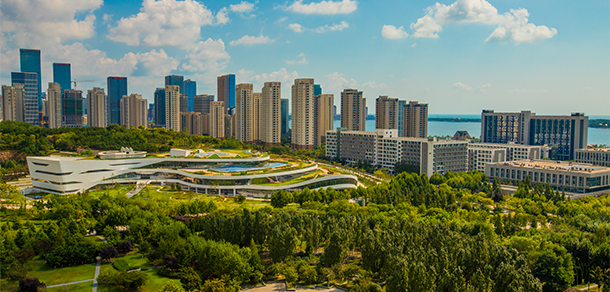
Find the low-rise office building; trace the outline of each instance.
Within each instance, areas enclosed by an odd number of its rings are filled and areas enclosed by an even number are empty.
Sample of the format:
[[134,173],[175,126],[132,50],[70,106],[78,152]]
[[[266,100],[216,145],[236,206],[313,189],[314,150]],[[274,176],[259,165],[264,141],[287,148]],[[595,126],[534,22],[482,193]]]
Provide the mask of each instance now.
[[586,163],[590,164],[610,167],[610,147],[606,147],[602,148],[594,148],[580,149],[576,150],[575,161],[579,163]]
[[503,182],[520,182],[528,176],[533,184],[544,184],[549,183],[552,188],[568,192],[581,193],[586,193],[610,189],[610,168],[579,163],[544,160],[519,160],[494,163],[487,163],[485,167],[485,174],[490,180],[497,179]]
[[521,160],[538,160],[545,157],[543,154],[543,150],[544,146],[537,146],[523,145],[512,143],[501,144],[497,143],[472,143],[468,145],[468,171],[475,170],[481,172],[485,172],[485,163],[495,162],[499,162]]
[[398,137],[398,129],[377,129],[373,132],[357,131],[346,131],[343,127],[335,131],[327,131],[326,156],[339,158],[353,164],[363,160],[374,166],[386,168],[393,173],[395,166],[398,162],[404,162],[415,167],[419,168],[419,172],[430,176],[435,172],[441,174],[448,172],[456,172],[467,171],[467,160],[468,142],[464,141],[440,140],[430,140],[423,138],[416,138]]

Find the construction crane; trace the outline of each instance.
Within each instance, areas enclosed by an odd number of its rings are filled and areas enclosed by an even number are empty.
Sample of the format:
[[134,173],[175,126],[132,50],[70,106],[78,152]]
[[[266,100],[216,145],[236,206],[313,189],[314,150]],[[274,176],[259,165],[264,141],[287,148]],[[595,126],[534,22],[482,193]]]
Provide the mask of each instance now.
[[95,82],[95,80],[72,80],[74,81],[69,81],[74,84],[74,90],[78,89],[77,88],[77,81],[78,83],[89,82]]

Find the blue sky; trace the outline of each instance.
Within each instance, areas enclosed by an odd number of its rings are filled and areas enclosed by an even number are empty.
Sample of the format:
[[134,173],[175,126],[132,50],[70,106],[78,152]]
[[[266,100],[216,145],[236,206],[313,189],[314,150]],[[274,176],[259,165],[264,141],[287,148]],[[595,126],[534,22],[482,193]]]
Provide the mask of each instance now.
[[610,7],[608,1],[486,1],[482,0],[424,1],[239,1],[198,1],[4,0],[0,3],[1,37],[0,84],[10,84],[10,72],[19,70],[18,47],[42,49],[43,89],[52,78],[52,62],[71,62],[73,79],[97,81],[78,85],[81,90],[97,86],[106,88],[106,76],[128,76],[128,92],[140,94],[150,102],[155,88],[164,86],[164,75],[177,74],[197,81],[198,93],[216,94],[216,75],[236,73],[237,82],[252,83],[259,92],[264,81],[282,81],[282,97],[289,98],[293,78],[315,78],[325,93],[335,93],[335,104],[340,105],[340,92],[345,88],[356,88],[364,92],[370,112],[374,112],[375,97],[382,95],[429,103],[430,114],[479,114],[483,108],[501,111],[531,110],[539,114],[568,114],[572,112],[584,112],[589,115],[610,115]]

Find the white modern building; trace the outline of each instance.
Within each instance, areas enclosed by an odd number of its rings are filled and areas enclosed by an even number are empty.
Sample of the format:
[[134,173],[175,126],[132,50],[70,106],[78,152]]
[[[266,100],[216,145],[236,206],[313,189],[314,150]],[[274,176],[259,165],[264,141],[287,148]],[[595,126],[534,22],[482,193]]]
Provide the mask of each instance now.
[[610,167],[610,147],[606,147],[602,148],[597,148],[577,149],[575,156],[575,161],[581,163],[586,163],[590,164]]
[[[38,190],[49,193],[61,194],[83,192],[108,185],[146,183],[164,185],[178,184],[187,189],[200,193],[234,195],[239,193],[256,194],[268,194],[278,190],[292,191],[306,188],[313,189],[332,187],[336,189],[348,189],[357,187],[357,177],[345,174],[315,176],[311,179],[294,183],[283,183],[318,171],[318,164],[312,164],[300,168],[286,167],[287,163],[269,161],[269,155],[255,155],[250,158],[240,158],[234,154],[222,152],[187,151],[175,149],[171,152],[176,156],[167,155],[145,158],[145,152],[134,151],[125,147],[123,151],[101,152],[98,158],[56,157],[27,157],[27,160],[33,187]],[[243,175],[237,174],[252,171],[256,174]]]
[[523,160],[538,160],[542,158],[547,158],[542,154],[544,153],[543,148],[546,146],[536,146],[516,144],[511,142],[505,144],[493,143],[470,143],[468,146],[468,171],[475,170],[481,172],[485,172],[485,163]]

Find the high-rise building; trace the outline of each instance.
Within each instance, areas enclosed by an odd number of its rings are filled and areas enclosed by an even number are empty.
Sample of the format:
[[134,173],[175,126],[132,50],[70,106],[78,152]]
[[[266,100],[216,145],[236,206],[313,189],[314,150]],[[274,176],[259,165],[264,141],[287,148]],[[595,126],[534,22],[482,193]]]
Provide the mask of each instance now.
[[406,104],[406,101],[402,100],[398,100],[398,104],[396,112],[397,112],[397,121],[398,133],[399,137],[404,137],[404,108]]
[[253,84],[246,84],[242,83],[237,85],[236,92],[236,97],[235,118],[236,122],[235,127],[236,140],[248,143],[255,142],[256,136],[255,130],[258,131],[255,121],[258,115],[256,114],[255,102],[253,94]]
[[155,115],[154,114],[155,121],[154,123],[158,126],[165,126],[166,122],[166,107],[165,109],[166,101],[165,99],[166,95],[165,88],[157,88],[154,93]]
[[155,113],[155,105],[156,104],[152,103],[148,105],[148,123],[150,124],[154,124],[155,118],[154,119]]
[[143,99],[140,94],[133,94],[129,95],[124,95],[121,101],[121,125],[128,129],[132,127],[138,128],[136,127],[142,126],[147,127],[147,100]]
[[61,90],[60,94],[62,94],[63,90],[70,89],[71,89],[71,64],[67,63],[53,63],[53,82],[59,84],[61,88]]
[[588,117],[581,113],[574,113],[570,116],[538,116],[530,111],[522,111],[519,113],[496,113],[492,110],[485,110],[482,112],[481,135],[481,141],[489,143],[504,143],[513,142],[517,144],[528,145],[543,145],[548,144],[551,148],[551,159],[560,160],[574,160],[575,150],[586,148],[588,131]]
[[265,82],[262,91],[262,95],[261,108],[259,114],[259,119],[261,124],[260,129],[260,140],[267,145],[280,145],[281,143],[281,82]]
[[289,99],[281,99],[281,138],[285,138],[285,139],[289,138],[289,121],[288,116],[289,118]]
[[200,95],[196,95],[194,98],[194,111],[203,114],[209,114],[210,112],[210,103],[214,101],[214,95],[202,94]]
[[185,113],[181,113],[181,125],[183,129],[182,131],[187,134],[194,135],[203,135],[203,116],[201,113],[193,112],[187,112]]
[[332,115],[332,111],[334,103],[334,94],[321,94],[315,96],[315,113],[316,131],[315,146],[320,146],[326,142],[326,132],[333,129],[334,118]]
[[305,78],[295,79],[295,82],[292,86],[292,128],[291,139],[293,149],[313,149],[315,142],[315,118],[314,79]]
[[[31,125],[40,125],[39,115],[39,111],[41,103],[39,89],[38,78],[37,73],[33,72],[12,72],[11,74],[12,84],[13,86],[18,83],[23,85],[25,91],[24,100],[24,116],[23,121]],[[22,68],[23,66],[23,59],[22,61]]]
[[197,94],[197,88],[196,81],[192,81],[191,79],[188,79],[184,81],[184,93],[187,97],[187,102],[188,106],[187,107],[187,111],[191,112],[194,111],[194,99]]
[[225,137],[225,107],[223,101],[214,101],[210,103],[209,126],[209,135],[215,138],[221,138],[221,139]]
[[322,94],[322,90],[321,85],[317,84],[314,84],[314,96],[316,96]]
[[[20,49],[20,66],[21,72],[27,72],[36,73],[37,86],[36,87],[36,113],[40,112],[42,105],[41,64],[41,51],[34,49]],[[27,104],[26,105],[26,122],[35,125],[39,125],[38,116],[36,117],[37,121],[36,123],[32,123],[28,122],[28,108]],[[26,89],[26,103],[27,103],[27,87],[29,86],[25,85]]]
[[179,86],[179,92],[180,94],[184,94],[184,78],[183,76],[175,75],[167,75],[169,76],[165,76],[165,86],[170,85],[174,85]]
[[226,114],[225,117],[225,137],[228,138],[235,138],[236,136],[236,114]]
[[83,112],[83,102],[82,91],[73,89],[63,90],[62,108],[63,122],[63,126],[68,127],[84,127]]
[[87,91],[87,121],[88,127],[106,127],[107,123],[107,119],[106,108],[107,105],[106,96],[103,88],[95,87],[92,89]]
[[409,103],[404,105],[403,110],[403,135],[406,137],[427,138],[428,120],[428,104],[421,104],[416,101],[409,101]]
[[398,129],[398,108],[399,100],[396,98],[390,98],[387,96],[379,96],[376,100],[376,106],[375,129]]
[[253,92],[252,97],[253,95],[253,104],[254,106],[253,111],[253,115],[252,119],[253,123],[253,131],[252,129],[253,135],[253,142],[259,142],[261,137],[261,132],[260,134],[262,124],[260,114],[261,109],[262,105],[262,93]]
[[107,120],[108,124],[121,124],[120,117],[121,119],[120,105],[120,101],[124,95],[127,95],[127,77],[107,77],[107,88],[108,92],[107,99]]
[[235,93],[236,95],[235,74],[228,74],[227,75],[219,76],[217,79],[217,101],[223,101],[225,105],[226,112],[228,113],[230,109],[236,108],[236,98]]
[[335,104],[333,107],[333,118],[336,118],[337,116],[337,107]]
[[345,89],[341,94],[341,127],[346,127],[350,131],[366,131],[366,113],[365,115],[366,100],[363,96],[363,92],[356,89]]
[[62,91],[60,83],[50,82],[48,83],[47,98],[47,105],[48,127],[51,128],[60,128],[62,125]]
[[188,96],[185,94],[181,94],[180,97],[180,112],[188,112]]
[[24,109],[25,92],[24,85],[19,83],[15,83],[11,86],[3,85],[2,88],[2,93],[3,99],[2,103],[3,111],[3,120],[19,121],[23,122],[25,118],[25,107]]
[[167,130],[173,129],[175,131],[181,131],[182,129],[180,124],[181,120],[180,111],[180,87],[177,85],[166,85],[165,90],[165,115],[166,121],[165,126]]

